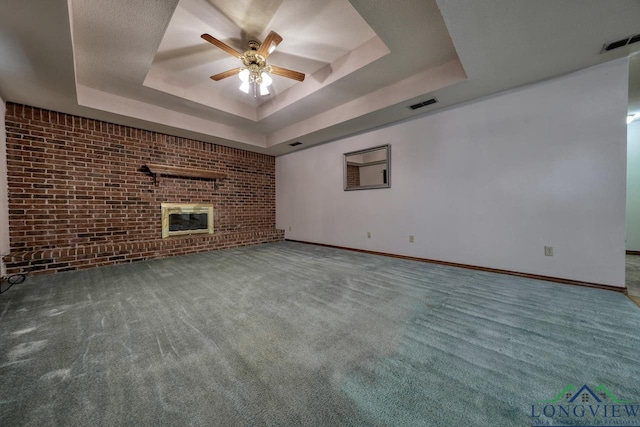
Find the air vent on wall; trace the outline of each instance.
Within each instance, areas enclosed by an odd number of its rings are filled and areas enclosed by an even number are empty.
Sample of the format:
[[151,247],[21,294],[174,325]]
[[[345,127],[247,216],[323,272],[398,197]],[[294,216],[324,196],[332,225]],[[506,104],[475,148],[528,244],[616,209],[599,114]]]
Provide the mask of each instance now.
[[302,143],[298,141],[296,142],[290,143],[289,145],[293,147],[303,144]]
[[622,39],[607,43],[603,46],[602,53],[632,44],[640,41],[640,34],[636,34]]
[[438,102],[436,98],[431,98],[431,99],[415,104],[409,106],[410,109],[415,110]]

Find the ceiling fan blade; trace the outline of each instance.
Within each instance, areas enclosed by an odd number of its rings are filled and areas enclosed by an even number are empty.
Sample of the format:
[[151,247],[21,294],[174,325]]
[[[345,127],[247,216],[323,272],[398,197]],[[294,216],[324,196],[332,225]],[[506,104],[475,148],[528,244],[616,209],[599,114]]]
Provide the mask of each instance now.
[[218,81],[228,77],[230,77],[239,73],[242,69],[243,68],[236,68],[209,77],[213,80]]
[[210,35],[205,33],[201,35],[201,39],[202,38],[217,47],[223,50],[233,56],[237,58],[241,57],[242,54],[226,44]]
[[300,72],[295,71],[281,67],[270,65],[272,73],[277,75],[296,80],[302,82],[305,78],[305,74]]
[[257,53],[261,55],[266,58],[272,53],[276,46],[280,44],[283,40],[281,36],[275,32],[271,31],[260,46]]

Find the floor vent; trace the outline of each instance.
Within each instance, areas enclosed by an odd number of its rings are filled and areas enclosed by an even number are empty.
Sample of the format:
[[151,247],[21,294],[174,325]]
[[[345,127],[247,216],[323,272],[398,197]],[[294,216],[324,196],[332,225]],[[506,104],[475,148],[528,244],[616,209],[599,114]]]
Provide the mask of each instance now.
[[636,34],[622,39],[607,43],[604,46],[601,53],[602,53],[626,46],[640,41],[640,34]]
[[302,143],[298,141],[296,142],[290,143],[289,145],[293,147],[303,144]]
[[415,110],[438,102],[436,98],[431,98],[431,99],[415,104],[409,106],[410,109]]

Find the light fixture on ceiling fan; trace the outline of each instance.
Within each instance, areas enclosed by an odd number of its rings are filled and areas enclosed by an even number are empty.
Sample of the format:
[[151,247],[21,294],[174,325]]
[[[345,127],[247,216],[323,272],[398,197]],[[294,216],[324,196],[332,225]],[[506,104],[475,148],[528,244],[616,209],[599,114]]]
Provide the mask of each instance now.
[[201,34],[202,38],[233,56],[241,60],[244,66],[223,72],[209,77],[215,81],[218,81],[237,74],[241,81],[240,90],[248,94],[253,86],[254,96],[261,95],[269,95],[268,87],[272,82],[272,78],[268,75],[270,73],[302,82],[306,74],[273,65],[268,65],[266,59],[283,39],[283,38],[272,30],[262,44],[254,40],[248,41],[249,49],[242,54],[219,40],[208,34]]

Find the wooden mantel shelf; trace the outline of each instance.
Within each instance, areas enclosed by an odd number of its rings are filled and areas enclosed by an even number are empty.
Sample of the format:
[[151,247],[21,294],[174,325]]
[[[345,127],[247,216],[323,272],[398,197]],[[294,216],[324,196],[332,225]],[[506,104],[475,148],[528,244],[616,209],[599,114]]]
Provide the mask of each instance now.
[[149,163],[146,165],[150,172],[155,175],[161,175],[174,176],[209,179],[215,180],[227,178],[227,173],[212,171],[202,169],[179,167]]
[[218,189],[217,182],[218,180],[227,178],[227,174],[222,172],[217,172],[208,170],[193,168],[179,167],[164,165],[149,163],[145,164],[154,179],[154,184],[158,184],[157,178],[159,175],[198,178],[209,179],[214,181],[214,190]]

